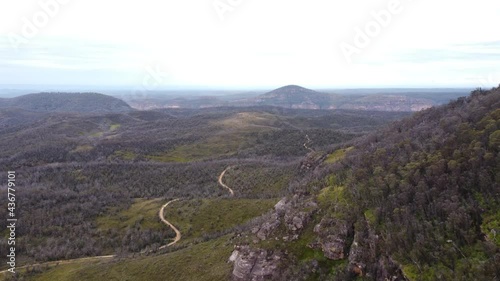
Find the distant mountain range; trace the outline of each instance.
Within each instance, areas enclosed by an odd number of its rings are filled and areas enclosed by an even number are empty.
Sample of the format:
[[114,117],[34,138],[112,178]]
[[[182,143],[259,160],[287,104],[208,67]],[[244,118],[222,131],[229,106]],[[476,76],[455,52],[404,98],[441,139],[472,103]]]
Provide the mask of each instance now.
[[5,108],[16,108],[36,112],[64,112],[87,113],[113,113],[129,111],[133,109],[125,102],[114,97],[96,93],[40,93],[36,94],[30,94],[12,98],[0,98],[0,109]]
[[440,105],[463,95],[462,91],[451,91],[393,92],[370,94],[340,94],[320,92],[295,85],[289,85],[264,93],[247,93],[235,95],[209,96],[197,96],[191,95],[187,92],[176,96],[159,94],[136,98],[129,96],[123,96],[125,101],[115,97],[96,93],[47,93],[29,94],[12,98],[0,98],[0,109],[13,108],[25,110],[31,112],[70,113],[114,113],[125,112],[136,109],[143,110],[170,108],[178,108],[195,109],[221,107],[243,107],[270,106],[293,109],[332,110],[336,109],[397,112],[414,112],[429,108],[436,105]]
[[240,98],[236,96],[227,97],[221,96],[216,97],[212,96],[199,96],[193,97],[185,96],[176,98],[156,96],[137,99],[128,99],[127,102],[133,107],[137,109],[180,108],[201,108],[225,106],[273,106],[286,108],[303,109],[336,109],[380,111],[414,112],[445,103],[452,99],[465,95],[463,91],[451,92],[447,91],[442,93],[437,90],[434,92],[391,93],[370,94],[336,94],[320,92],[295,85],[288,85],[263,94],[256,94],[253,96],[246,95]]

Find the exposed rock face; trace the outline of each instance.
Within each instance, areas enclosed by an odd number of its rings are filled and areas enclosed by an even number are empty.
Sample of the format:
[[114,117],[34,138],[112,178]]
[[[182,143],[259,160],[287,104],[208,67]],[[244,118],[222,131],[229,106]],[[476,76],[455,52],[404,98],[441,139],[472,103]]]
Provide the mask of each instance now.
[[254,227],[252,230],[252,233],[256,234],[257,237],[261,240],[266,240],[266,238],[270,235],[273,230],[277,228],[280,224],[280,220],[278,219],[279,217],[277,213],[272,213],[269,217],[262,225]]
[[384,256],[379,259],[378,266],[379,269],[376,278],[377,281],[408,281],[408,280],[404,275],[400,268],[401,267],[390,258],[385,256]]
[[284,214],[286,210],[286,206],[287,198],[285,197],[286,198],[282,198],[274,207],[274,208],[278,215],[282,215]]
[[[348,259],[349,260],[348,271],[358,276],[365,276],[373,280],[382,281],[400,281],[407,280],[401,270],[399,265],[389,257],[384,255],[377,255],[377,246],[379,243],[379,237],[366,221],[367,220],[363,220],[361,229],[356,231],[354,236],[354,240],[350,248]],[[370,268],[367,267],[369,263]]]
[[271,251],[260,249],[252,249],[248,246],[240,246],[234,250],[229,260],[230,262],[234,262],[234,266],[232,274],[233,276],[233,280],[249,280],[253,281],[268,280],[279,280],[278,268],[281,258],[280,254]]
[[307,158],[304,159],[300,164],[300,170],[302,171],[313,170],[320,164],[323,159],[323,155],[314,155],[314,153],[310,153]]
[[346,245],[345,240],[337,238],[334,237],[336,236],[331,235],[327,237],[330,241],[322,243],[322,250],[325,256],[330,259],[335,260],[345,259],[345,255],[344,250]]
[[307,222],[309,220],[310,214],[309,214],[305,212],[299,212],[295,213],[291,212],[287,212],[284,217],[285,223],[288,229],[289,230],[293,232],[303,229],[304,226]]
[[[366,255],[368,250],[364,245],[360,245],[360,242],[355,238],[355,239],[351,246],[349,253],[349,266],[348,270],[358,276],[362,276],[366,275],[366,264],[363,262],[367,259],[365,259],[364,255]],[[354,236],[356,237],[357,235]]]
[[[274,212],[271,213],[262,217],[262,222],[252,228],[251,232],[256,235],[259,240],[266,240],[271,236],[273,231],[283,222],[288,234],[284,237],[275,237],[275,239],[281,238],[287,241],[294,240],[298,238],[300,232],[309,221],[313,212],[317,209],[317,205],[312,202],[298,204],[299,200],[299,196],[295,196],[291,199],[284,198],[277,203],[274,208]],[[308,209],[306,210],[301,209]]]
[[[317,213],[318,205],[312,200],[303,195],[295,195],[291,198],[283,198],[274,206],[274,210],[260,218],[251,229],[253,237],[242,245],[236,247],[229,259],[234,265],[232,273],[234,280],[290,280],[291,276],[297,277],[296,274],[307,276],[318,269],[318,261],[314,260],[309,263],[299,263],[284,249],[274,251],[262,249],[257,246],[248,246],[266,240],[279,240],[287,242],[299,239],[306,227]],[[384,250],[376,248],[380,244],[379,237],[364,218],[357,222],[351,218],[339,218],[330,216],[324,216],[319,223],[315,225],[313,231],[316,236],[316,240],[306,246],[322,251],[325,257],[331,260],[347,260],[347,265],[344,269],[343,276],[357,276],[379,281],[407,280],[400,269],[399,265],[388,256],[383,254]]]
[[[305,199],[297,195],[292,198],[284,198],[276,204],[273,211],[261,217],[259,221],[250,231],[256,236],[253,240],[254,243],[269,239],[289,241],[296,240],[318,207],[315,202],[303,200]],[[234,262],[233,273],[234,280],[288,280],[280,276],[278,267],[281,265],[286,254],[279,251],[272,251],[260,249],[253,249],[247,245],[237,246],[229,259],[230,262]],[[274,231],[280,226],[279,236]],[[281,236],[284,231],[285,237]]]
[[318,242],[310,246],[316,248],[321,248],[321,249],[326,257],[333,260],[337,260],[344,259],[347,255],[346,251],[349,245],[347,245],[347,240],[348,236],[352,234],[352,226],[347,222],[343,220],[336,219],[330,218],[323,218],[320,223],[315,226],[314,231],[318,236]]

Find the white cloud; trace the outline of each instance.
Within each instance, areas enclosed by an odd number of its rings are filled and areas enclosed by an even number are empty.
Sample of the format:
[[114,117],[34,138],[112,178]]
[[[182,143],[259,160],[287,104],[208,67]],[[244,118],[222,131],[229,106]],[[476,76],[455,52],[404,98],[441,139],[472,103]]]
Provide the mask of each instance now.
[[[500,35],[496,30],[500,22],[500,3],[492,0],[462,1],[400,0],[402,12],[392,16],[390,23],[357,54],[353,55],[353,64],[348,64],[339,47],[340,42],[351,42],[356,34],[356,28],[364,28],[373,18],[373,13],[386,9],[391,0],[362,1],[304,0],[243,0],[221,20],[213,7],[213,0],[184,1],[136,0],[128,1],[66,0],[43,27],[38,28],[33,38],[29,38],[15,49],[11,47],[8,39],[13,33],[22,37],[27,21],[34,22],[37,14],[45,11],[42,4],[61,0],[0,1],[0,71],[5,74],[10,66],[16,65],[11,70],[20,73],[0,76],[0,84],[31,83],[38,81],[54,84],[63,82],[80,84],[92,81],[130,85],[141,83],[147,67],[160,68],[171,77],[163,82],[165,87],[179,85],[246,87],[269,87],[292,83],[313,87],[359,87],[417,85],[427,86],[438,85],[449,86],[471,84],[470,77],[490,75],[497,72],[500,59],[496,56],[500,40]],[[447,51],[456,55],[452,59],[442,60]]]

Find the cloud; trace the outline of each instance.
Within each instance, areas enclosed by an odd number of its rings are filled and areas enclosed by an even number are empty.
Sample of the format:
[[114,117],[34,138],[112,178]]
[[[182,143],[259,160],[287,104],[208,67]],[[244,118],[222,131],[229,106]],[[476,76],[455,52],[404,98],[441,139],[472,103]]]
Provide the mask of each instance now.
[[69,1],[34,38],[14,49],[8,39],[8,33],[22,31],[23,17],[30,18],[40,9],[36,1],[5,1],[0,4],[0,73],[0,83],[32,83],[43,80],[50,84],[63,82],[79,84],[110,81],[123,85],[140,85],[148,74],[148,69],[156,69],[169,74],[161,86],[194,85],[212,87],[263,87],[280,86],[281,82],[326,87],[363,87],[395,84],[427,85],[433,81],[459,81],[468,77],[498,72],[500,35],[495,31],[500,23],[500,3],[487,0],[470,3],[443,0],[438,3],[427,0],[413,1],[382,31],[356,59],[354,65],[347,65],[338,47],[340,41],[354,38],[356,27],[363,27],[372,19],[372,13],[387,7],[388,0],[354,1],[314,0],[307,2],[299,0],[245,0],[221,21],[210,1],[143,1]]

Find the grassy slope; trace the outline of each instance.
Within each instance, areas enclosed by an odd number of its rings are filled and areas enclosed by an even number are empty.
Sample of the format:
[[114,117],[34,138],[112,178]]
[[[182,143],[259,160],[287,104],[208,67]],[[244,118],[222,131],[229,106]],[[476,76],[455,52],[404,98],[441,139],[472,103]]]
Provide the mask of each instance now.
[[143,199],[136,199],[129,209],[121,211],[117,211],[112,209],[106,214],[97,219],[97,224],[99,229],[106,230],[114,228],[122,230],[139,222],[142,228],[157,229],[164,227],[164,225],[158,220],[158,212],[162,205],[168,201],[160,199],[149,200]]
[[[233,248],[228,235],[201,243],[193,245],[194,239],[198,242],[203,235],[223,231],[243,223],[269,210],[279,200],[275,199],[256,200],[248,199],[195,199],[175,202],[165,210],[165,218],[178,227],[184,237],[178,244],[189,244],[189,247],[170,253],[158,256],[142,257],[117,261],[79,261],[54,267],[41,274],[30,276],[25,280],[51,281],[64,280],[166,280],[225,280],[229,278],[231,267],[227,260]],[[131,207],[125,210],[119,211],[111,209],[108,214],[99,218],[97,222],[99,227],[104,230],[114,228],[122,230],[131,225],[138,223],[145,228],[154,228],[165,227],[158,219],[158,211],[165,200],[157,199],[149,200],[137,199]]]
[[353,149],[353,147],[349,147],[344,149],[339,149],[335,151],[328,155],[326,159],[325,158],[325,163],[330,164],[337,162],[341,160],[345,157],[345,153],[346,153]]
[[183,239],[196,238],[201,237],[205,234],[220,232],[243,223],[269,210],[277,203],[278,199],[264,199],[260,200],[248,199],[196,199],[192,200],[175,202],[165,210],[165,218],[178,227],[183,235]]
[[[188,238],[198,238],[205,234],[220,232],[241,224],[267,211],[277,203],[278,199],[265,199],[261,200],[249,199],[195,199],[173,202],[167,207],[164,214],[165,218],[177,227],[181,232],[185,241]],[[124,230],[128,227],[133,225],[138,224],[145,229],[159,229],[167,227],[158,219],[158,212],[161,207],[168,200],[156,199],[150,200],[140,199],[136,199],[129,209],[118,211],[111,208],[108,213],[102,216],[97,219],[97,224],[100,229],[105,230],[113,229]]]
[[244,193],[250,196],[261,196],[263,195],[275,197],[279,197],[280,195],[295,171],[295,167],[280,168],[258,164],[256,165],[245,165],[233,167],[227,171],[223,178],[223,182],[232,188],[236,194]]
[[[114,262],[103,261],[99,263],[92,261],[82,261],[57,266],[44,274],[31,277],[27,280],[224,280],[229,276],[230,266],[226,262],[232,248],[227,235],[219,238],[164,255],[152,257],[142,257]],[[210,233],[221,232],[243,223],[269,210],[279,200],[273,199],[260,200],[242,199],[199,199],[173,203],[165,212],[165,217],[180,229],[183,234],[183,243]],[[173,149],[154,155],[161,158],[151,160],[171,162],[187,162],[222,155],[232,154],[235,150],[245,148],[253,144],[256,138],[253,134],[264,131],[276,131],[280,129],[280,121],[271,114],[261,113],[240,113],[235,116],[213,123],[215,129],[220,129],[213,136],[183,145],[177,146]],[[123,230],[137,223],[143,228],[158,229],[165,227],[158,219],[158,210],[165,201],[157,199],[153,200],[137,199],[129,209],[123,210],[110,209],[107,214],[97,219],[97,224],[100,229],[116,229]],[[95,137],[103,137],[121,130],[126,127],[116,123],[106,123],[105,127],[93,130]],[[271,188],[278,190],[286,181],[288,174],[275,178],[264,187],[260,184],[251,188]],[[115,156],[131,161],[140,155],[124,147],[115,151]],[[94,146],[82,144],[75,149],[83,152],[92,151]],[[243,177],[239,182],[243,183],[251,179]],[[310,241],[306,239],[295,244],[303,244]],[[302,139],[296,144],[301,147]],[[271,176],[277,176],[274,170]],[[227,180],[231,182],[231,174]],[[238,176],[243,173],[239,171]]]
[[215,156],[230,156],[235,154],[240,148],[253,146],[255,139],[255,134],[264,131],[277,130],[277,128],[272,126],[277,122],[276,117],[270,114],[249,112],[242,112],[221,120],[216,121],[211,123],[212,130],[210,135],[194,143],[177,146],[174,150],[164,152],[153,155],[147,155],[146,158],[156,161],[163,162],[185,162],[209,159]]
[[191,247],[182,249],[178,251],[158,256],[142,257],[131,259],[116,260],[97,263],[93,261],[81,262],[56,266],[41,274],[28,276],[23,280],[42,281],[79,281],[83,280],[90,281],[114,280],[119,281],[136,281],[174,280],[197,281],[226,280],[229,278],[231,270],[231,264],[226,262],[231,253],[233,247],[229,241],[229,236],[224,236],[217,239],[195,245]]

